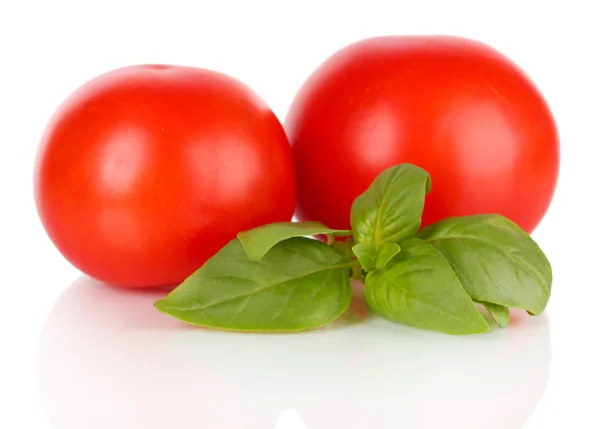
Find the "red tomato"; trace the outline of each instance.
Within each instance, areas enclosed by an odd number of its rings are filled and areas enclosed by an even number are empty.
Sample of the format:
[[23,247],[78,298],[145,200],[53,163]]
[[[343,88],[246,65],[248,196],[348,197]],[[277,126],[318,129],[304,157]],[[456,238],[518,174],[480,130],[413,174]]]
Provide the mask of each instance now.
[[228,76],[211,71],[184,67],[149,65],[120,69],[96,78],[79,89],[61,106],[49,124],[42,141],[36,165],[35,184],[36,202],[41,219],[51,239],[69,261],[88,275],[112,284],[133,287],[145,287],[177,284],[197,269],[240,231],[271,222],[291,220],[296,198],[293,158],[284,130],[274,114],[248,87]]
[[559,146],[556,126],[548,106],[534,85],[516,65],[495,50],[480,43],[460,38],[436,36],[422,37],[397,36],[364,40],[339,51],[318,68],[301,89],[293,103],[285,124],[294,152],[298,182],[298,217],[303,220],[316,220],[335,228],[348,228],[351,204],[383,169],[396,164],[408,162],[419,165],[431,173],[433,188],[427,199],[423,219],[424,226],[447,217],[483,213],[498,213],[509,217],[530,233],[546,213],[556,185],[559,162]]

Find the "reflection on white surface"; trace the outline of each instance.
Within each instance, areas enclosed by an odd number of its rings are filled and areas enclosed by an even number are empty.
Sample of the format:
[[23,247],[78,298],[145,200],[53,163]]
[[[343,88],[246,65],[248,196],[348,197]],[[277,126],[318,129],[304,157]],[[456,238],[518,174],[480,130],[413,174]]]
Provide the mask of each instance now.
[[[223,429],[284,429],[288,427],[313,429],[362,428],[508,429],[521,427],[533,411],[544,390],[549,371],[550,335],[546,316],[535,318],[515,312],[510,328],[479,336],[455,337],[409,328],[366,315],[363,300],[355,299],[352,310],[331,328],[296,334],[257,334],[222,332],[187,326],[156,311],[152,302],[165,295],[166,291],[138,291],[113,288],[83,277],[69,288],[57,302],[41,334],[38,359],[39,386],[44,408],[54,429],[169,429],[192,428]],[[282,426],[281,421],[291,416],[298,424]]]

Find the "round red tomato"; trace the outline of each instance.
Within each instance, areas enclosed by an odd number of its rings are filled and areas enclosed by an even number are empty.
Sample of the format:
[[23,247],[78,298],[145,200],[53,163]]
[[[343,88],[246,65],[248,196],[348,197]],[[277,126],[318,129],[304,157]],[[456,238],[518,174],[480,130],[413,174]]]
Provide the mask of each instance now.
[[181,282],[241,231],[271,222],[291,220],[296,198],[293,158],[283,127],[268,106],[248,87],[228,76],[208,70],[183,67],[150,65],[124,68],[103,75],[84,85],[65,101],[51,120],[43,137],[36,164],[35,185],[36,202],[41,219],[51,239],[66,258],[79,269],[91,276],[111,284],[133,287],[172,285]]
[[423,226],[447,217],[496,212],[508,217],[530,233],[548,209],[556,184],[559,162],[559,143],[554,119],[540,92],[522,71],[506,57],[484,44],[461,38],[437,36],[414,37],[398,36],[364,40],[339,51],[318,68],[301,89],[293,103],[285,124],[294,152],[298,182],[298,214],[299,219],[320,221],[334,228],[348,228],[351,204],[383,169],[399,163],[413,163],[431,172],[433,186],[424,206]]

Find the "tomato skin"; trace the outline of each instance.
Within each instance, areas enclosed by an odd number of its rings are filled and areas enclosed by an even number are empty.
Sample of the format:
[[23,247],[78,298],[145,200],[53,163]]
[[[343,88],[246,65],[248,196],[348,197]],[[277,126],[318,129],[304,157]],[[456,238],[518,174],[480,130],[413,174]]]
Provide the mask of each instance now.
[[510,218],[530,233],[543,217],[551,201],[557,181],[559,165],[559,146],[557,129],[550,110],[536,87],[517,66],[501,54],[484,44],[466,39],[442,36],[392,36],[364,40],[344,48],[325,61],[300,89],[284,123],[294,151],[298,182],[298,198],[297,215],[299,219],[320,221],[333,228],[348,229],[351,204],[385,168],[408,161],[424,168],[432,175],[433,188],[427,198],[423,218],[423,227],[447,217],[484,213],[498,213]]
[[241,231],[271,222],[290,220],[295,208],[296,188],[292,153],[282,126],[268,106],[245,85],[225,75],[208,70],[174,66],[149,65],[129,67],[110,72],[87,83],[66,100],[53,117],[43,136],[35,168],[35,197],[41,220],[54,244],[71,263],[88,275],[111,284],[132,287],[147,287],[179,284]]

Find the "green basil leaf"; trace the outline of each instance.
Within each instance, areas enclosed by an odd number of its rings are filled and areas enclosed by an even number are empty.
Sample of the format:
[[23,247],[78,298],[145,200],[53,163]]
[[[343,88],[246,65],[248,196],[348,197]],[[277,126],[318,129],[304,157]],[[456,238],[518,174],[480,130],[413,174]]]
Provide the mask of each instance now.
[[354,234],[354,239],[357,244],[372,243],[378,252],[384,242],[400,243],[404,240],[415,236],[420,226],[425,197],[431,186],[430,176],[426,171],[412,164],[402,164],[397,166],[386,169],[377,177],[366,191],[355,199],[351,211],[351,223]]
[[371,243],[361,243],[353,246],[352,250],[358,259],[361,264],[363,269],[368,272],[374,270],[376,267],[376,262],[377,252],[374,245]]
[[531,237],[513,222],[500,215],[478,215],[446,219],[425,228],[419,233],[419,237],[431,243],[445,256],[471,297],[476,301],[492,303],[511,308],[519,308],[527,310],[536,315],[541,313],[545,309],[551,293],[552,272],[550,264],[544,254]]
[[305,238],[293,238],[276,244],[260,261],[250,261],[239,240],[235,239],[228,244],[168,296],[154,304],[159,310],[186,322],[196,325],[227,330],[258,331],[295,331],[315,328],[328,324],[344,312],[349,305],[352,293],[349,278],[352,267],[357,262],[349,261],[321,241]]
[[435,330],[445,333],[457,335],[481,333],[488,331],[489,326],[464,289],[456,275],[442,254],[425,241],[414,238],[402,242],[402,250],[385,268],[370,272],[367,276],[365,286],[366,298],[371,308],[377,313],[391,320],[422,328]]
[[509,325],[510,321],[510,310],[506,307],[492,303],[483,302],[481,303],[490,314],[494,320],[500,328],[505,328]]
[[400,246],[395,243],[385,242],[387,243],[383,243],[377,256],[376,263],[376,268],[381,269],[385,267],[401,250]]
[[379,252],[375,249],[375,245],[371,243],[363,243],[353,246],[352,250],[360,262],[363,268],[367,272],[378,269],[384,268],[395,255],[401,251],[400,247],[394,243],[386,243],[388,242],[382,244]]
[[280,222],[266,225],[250,230],[239,233],[238,237],[250,259],[256,261],[260,260],[273,246],[280,242],[293,237],[303,237],[324,234],[338,236],[348,236],[353,233],[348,230],[337,230],[328,228],[324,225],[318,222]]

